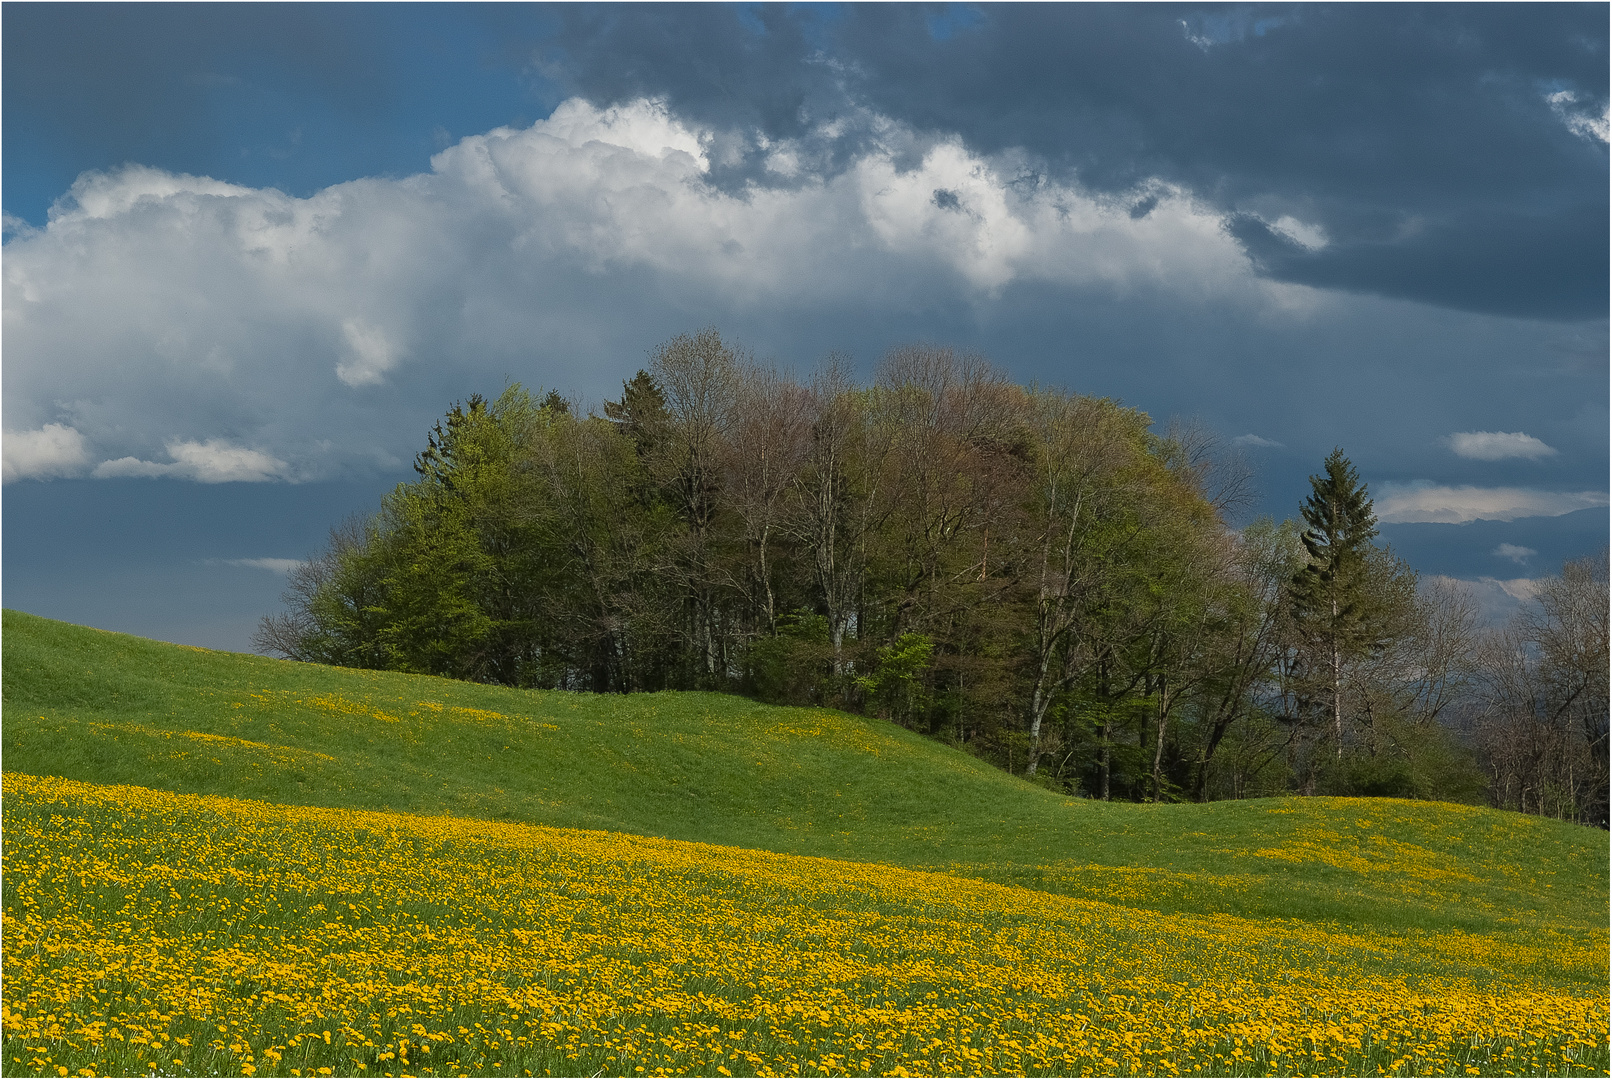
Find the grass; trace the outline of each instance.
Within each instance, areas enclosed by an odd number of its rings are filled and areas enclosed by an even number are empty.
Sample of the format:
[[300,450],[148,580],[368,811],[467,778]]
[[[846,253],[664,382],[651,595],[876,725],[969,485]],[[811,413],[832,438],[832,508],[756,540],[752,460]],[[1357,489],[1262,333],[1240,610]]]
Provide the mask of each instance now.
[[[179,985],[145,981],[119,1000],[145,997],[167,1016],[162,1035],[192,1040],[171,1070],[407,1071],[396,1054],[403,1007],[454,1047],[456,1068],[605,1072],[1606,1072],[1608,856],[1605,834],[1462,805],[1334,798],[1147,807],[1060,798],[893,725],[830,711],[770,707],[714,693],[619,697],[524,691],[187,649],[6,612],[4,616],[7,1009],[33,986],[39,1010],[8,1012],[4,1072],[59,1071],[67,1036],[47,1039],[50,1016],[123,1016],[108,1005],[106,965],[96,958],[165,941],[169,952],[191,958],[174,970],[215,996],[200,1012],[180,1008]],[[380,939],[337,938],[294,964],[265,999],[260,977],[222,975],[224,952],[246,967],[286,962],[274,942],[321,940],[314,898],[341,896],[367,911]],[[393,971],[369,997],[329,989],[358,982],[342,964],[389,941],[432,982]],[[252,1057],[174,1032],[209,1011],[230,1012]],[[596,971],[637,969],[622,985],[638,996],[605,1009]],[[659,883],[682,916],[660,924],[633,873]],[[828,1032],[783,1015],[786,1003],[825,1002]],[[570,936],[512,944],[514,928],[569,926]],[[813,981],[798,960],[821,953],[843,977]],[[735,928],[772,926],[765,964]],[[322,856],[305,869],[290,852],[347,850],[341,874]],[[1154,1045],[1109,1040],[1137,1015]],[[465,946],[455,953],[410,936],[422,925]],[[727,912],[695,939],[675,928],[700,923],[700,912]],[[508,867],[504,894],[471,884]],[[535,972],[559,1013],[531,1003]],[[188,835],[235,838],[219,848],[170,839]],[[828,882],[804,901],[787,881]],[[303,1021],[324,1008],[315,1046]],[[473,911],[443,899],[468,889]],[[856,952],[879,939],[897,953]]]
[[1537,941],[1522,949],[1446,934],[1391,935],[1319,930],[1298,922],[1160,914],[939,874],[604,833],[383,813],[310,809],[13,775],[7,788],[6,964],[8,993],[5,1053],[11,1071],[315,1074],[472,1073],[771,1075],[882,1074],[1603,1073],[1605,997],[1541,986],[1538,971],[1593,968],[1596,959],[1570,941]]

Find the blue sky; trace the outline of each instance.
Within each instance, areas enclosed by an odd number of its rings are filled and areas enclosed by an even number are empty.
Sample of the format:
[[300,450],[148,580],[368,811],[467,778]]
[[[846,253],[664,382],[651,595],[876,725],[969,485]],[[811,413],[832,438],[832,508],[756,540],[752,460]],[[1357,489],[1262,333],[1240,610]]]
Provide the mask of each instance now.
[[1373,489],[1386,538],[1420,571],[1470,579],[1497,613],[1526,593],[1526,581],[1606,544],[1608,470],[1607,7],[1603,5],[687,6],[7,4],[3,9],[4,603],[40,614],[211,647],[245,648],[257,617],[275,608],[286,561],[309,555],[342,517],[376,507],[449,402],[517,380],[597,406],[670,335],[714,324],[764,359],[803,373],[831,349],[849,353],[866,374],[889,347],[921,339],[981,350],[1015,378],[1117,397],[1157,418],[1195,418],[1253,465],[1260,501],[1249,512],[1291,516],[1326,452],[1341,444]]

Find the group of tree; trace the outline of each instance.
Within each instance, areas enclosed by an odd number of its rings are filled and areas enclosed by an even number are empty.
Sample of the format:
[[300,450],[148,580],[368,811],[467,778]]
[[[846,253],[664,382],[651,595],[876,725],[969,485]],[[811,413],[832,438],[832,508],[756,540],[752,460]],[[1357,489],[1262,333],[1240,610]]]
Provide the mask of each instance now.
[[1544,590],[1539,614],[1481,649],[1474,605],[1450,584],[1426,583],[1377,542],[1370,498],[1341,450],[1329,456],[1297,523],[1262,520],[1236,531],[1224,519],[1243,486],[1203,435],[1183,427],[1156,434],[1148,416],[1110,400],[1012,384],[980,357],[923,345],[892,350],[871,386],[856,386],[843,359],[831,356],[806,383],[764,367],[709,330],[667,341],[599,416],[513,385],[493,402],[475,396],[449,410],[414,463],[418,478],[391,491],[378,514],[342,525],[323,552],[292,572],[285,612],[262,621],[257,646],[292,659],[575,691],[718,690],[870,713],[954,744],[1044,786],[1093,797],[1156,800],[1334,792],[1497,800],[1527,811],[1605,821],[1607,729],[1605,564],[1584,563]]

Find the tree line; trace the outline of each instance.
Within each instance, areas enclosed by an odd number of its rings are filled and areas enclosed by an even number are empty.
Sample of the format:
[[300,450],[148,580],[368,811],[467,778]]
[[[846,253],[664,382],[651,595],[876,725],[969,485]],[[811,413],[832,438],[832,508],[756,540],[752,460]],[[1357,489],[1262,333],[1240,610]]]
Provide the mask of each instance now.
[[1202,433],[1180,425],[1158,434],[1147,415],[1111,400],[1012,384],[981,357],[925,344],[892,350],[870,386],[856,385],[843,358],[829,357],[805,383],[763,366],[710,329],[666,341],[600,416],[513,385],[494,401],[472,396],[439,420],[414,464],[418,478],[386,495],[379,513],[339,526],[324,551],[291,572],[284,612],[262,620],[256,647],[297,660],[577,691],[721,690],[779,703],[825,705],[876,715],[958,746],[1043,786],[1092,797],[1148,800],[1237,798],[1294,791],[1469,799],[1604,825],[1607,799],[1606,559],[1585,561],[1547,583],[1529,616],[1484,639],[1471,600],[1448,582],[1425,582],[1378,542],[1369,493],[1340,449],[1327,458],[1298,519],[1231,529],[1225,519],[1245,484]]

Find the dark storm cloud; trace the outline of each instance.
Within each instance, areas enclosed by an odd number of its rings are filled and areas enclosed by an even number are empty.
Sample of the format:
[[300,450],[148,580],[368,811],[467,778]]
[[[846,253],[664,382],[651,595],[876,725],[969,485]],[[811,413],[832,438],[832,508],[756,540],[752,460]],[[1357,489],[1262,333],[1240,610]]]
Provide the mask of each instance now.
[[226,135],[209,122],[210,90],[241,86],[270,70],[359,116],[381,111],[392,86],[381,50],[340,8],[316,5],[100,4],[8,4],[4,10],[4,73],[8,144],[48,143],[57,152],[70,147],[97,168],[127,160],[194,159],[217,150],[211,142]]
[[29,4],[5,4],[2,14],[6,211],[42,225],[46,208],[84,171],[137,163],[305,195],[331,184],[369,175],[406,175],[425,170],[431,154],[459,137],[507,123],[530,124],[558,104],[529,66],[530,50],[550,20],[543,10],[521,5],[253,4]]
[[1551,213],[1475,209],[1448,222],[1422,229],[1413,239],[1351,237],[1315,252],[1275,231],[1251,214],[1234,215],[1227,224],[1261,272],[1277,280],[1402,298],[1469,311],[1512,316],[1570,320],[1604,312],[1606,307],[1608,210],[1604,201],[1567,212]]
[[[956,132],[979,153],[1022,148],[1098,190],[1124,191],[1154,176],[1184,184],[1231,215],[1250,254],[1270,277],[1478,311],[1558,319],[1602,316],[1607,292],[1606,9],[1602,5],[1274,6],[1117,6],[1077,4],[949,8],[878,4],[843,9],[614,7],[562,9],[560,32],[539,50],[546,74],[598,103],[659,95],[677,111],[717,128],[751,127],[774,139],[799,139],[838,119],[837,139],[855,141],[861,107],[938,134]],[[1277,244],[1255,223],[1284,216],[1322,228],[1328,243],[1316,250]]]
[[779,6],[733,7],[714,5],[561,7],[562,30],[540,50],[541,60],[596,99],[625,100],[642,96],[666,96],[677,106],[695,111],[703,121],[722,127],[757,126],[774,138],[795,137],[805,133],[809,111],[820,114],[835,103],[831,76],[811,58],[817,46],[808,37],[809,24],[801,15]]

